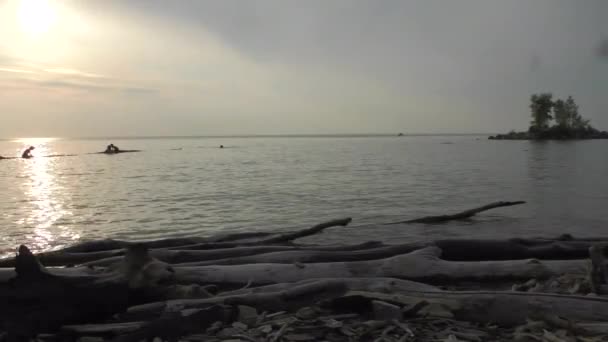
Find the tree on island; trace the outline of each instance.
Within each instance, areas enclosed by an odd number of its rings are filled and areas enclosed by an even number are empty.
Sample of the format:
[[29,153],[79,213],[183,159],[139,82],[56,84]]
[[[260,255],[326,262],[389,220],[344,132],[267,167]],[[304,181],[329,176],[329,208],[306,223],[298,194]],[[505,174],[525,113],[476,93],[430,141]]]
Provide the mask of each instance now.
[[589,120],[583,119],[578,112],[578,106],[570,95],[566,101],[560,99],[556,100],[553,104],[553,111],[557,126],[561,128],[572,129],[586,129],[590,127]]
[[[584,138],[588,136],[592,136],[599,132],[591,126],[589,120],[583,118],[578,111],[579,107],[570,95],[565,101],[561,99],[552,100],[552,93],[532,94],[530,105],[532,120],[529,132],[533,137],[542,139],[551,138],[563,139],[572,138]],[[555,119],[556,124],[550,127],[551,120]]]
[[571,127],[572,123],[572,119],[564,100],[558,99],[553,103],[553,107],[554,117],[556,122],[559,127],[564,128]]
[[[490,137],[492,139],[509,139],[507,140],[533,139],[608,139],[608,132],[602,132],[592,127],[589,120],[583,118],[579,113],[579,108],[572,96],[568,96],[567,100],[557,99],[554,102],[552,93],[531,94],[529,107],[531,111],[531,125],[528,132],[517,132],[513,131],[507,134]],[[552,120],[555,120],[555,124],[551,126]]]
[[565,109],[569,119],[567,127],[568,127],[580,130],[581,129],[593,129],[590,125],[590,121],[587,119],[583,119],[581,115],[578,112],[578,105],[575,103],[573,98],[570,95],[565,102]]
[[541,131],[547,128],[549,123],[552,118],[551,113],[552,105],[553,107],[552,94],[550,93],[544,93],[540,94],[533,94],[530,99],[531,101],[530,107],[532,114],[531,130]]

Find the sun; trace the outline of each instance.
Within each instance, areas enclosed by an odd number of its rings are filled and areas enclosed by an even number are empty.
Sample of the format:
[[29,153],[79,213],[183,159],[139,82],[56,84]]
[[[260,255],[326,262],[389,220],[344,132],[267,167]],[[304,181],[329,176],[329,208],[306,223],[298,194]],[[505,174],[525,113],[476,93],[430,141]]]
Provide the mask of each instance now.
[[38,36],[47,32],[53,25],[56,19],[56,14],[54,9],[51,5],[48,0],[21,0],[18,10],[18,16],[20,25],[23,31],[29,35]]

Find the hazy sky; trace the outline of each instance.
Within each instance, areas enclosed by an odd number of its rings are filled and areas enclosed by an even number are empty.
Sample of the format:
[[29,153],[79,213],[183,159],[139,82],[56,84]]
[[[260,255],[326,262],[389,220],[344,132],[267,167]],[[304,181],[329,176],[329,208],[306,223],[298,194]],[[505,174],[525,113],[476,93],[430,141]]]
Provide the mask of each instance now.
[[102,1],[0,0],[0,137],[39,136],[284,134],[325,133],[429,133],[496,132],[528,128],[528,98],[532,92],[551,91],[558,96],[574,95],[582,112],[596,127],[608,130],[608,1],[601,0],[457,0],[364,0],[284,0],[262,1],[218,0],[214,1],[192,0]]

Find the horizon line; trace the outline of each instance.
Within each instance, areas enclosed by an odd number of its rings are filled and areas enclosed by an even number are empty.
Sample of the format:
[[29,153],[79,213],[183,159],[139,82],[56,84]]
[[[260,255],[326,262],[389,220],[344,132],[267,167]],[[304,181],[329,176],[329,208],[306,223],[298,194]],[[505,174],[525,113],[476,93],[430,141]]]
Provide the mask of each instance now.
[[301,137],[383,137],[416,136],[478,136],[491,135],[491,133],[334,133],[312,134],[305,133],[301,134],[232,134],[210,135],[131,135],[105,136],[101,135],[85,136],[31,136],[23,137],[0,138],[0,141],[23,139],[45,139],[78,140],[113,139],[143,139],[194,138],[262,138],[285,137],[292,137],[296,138]]

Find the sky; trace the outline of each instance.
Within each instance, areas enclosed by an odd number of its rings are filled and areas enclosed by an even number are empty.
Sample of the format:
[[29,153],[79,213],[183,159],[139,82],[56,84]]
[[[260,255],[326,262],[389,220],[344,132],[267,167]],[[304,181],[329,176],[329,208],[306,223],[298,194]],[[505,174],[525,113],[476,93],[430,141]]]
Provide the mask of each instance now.
[[529,122],[528,98],[534,92],[551,92],[558,97],[572,95],[580,106],[580,112],[598,128],[608,130],[608,3],[602,0],[457,0],[304,0],[215,0],[146,0],[64,1],[47,0],[0,0],[0,137],[53,136],[117,136],[378,133],[494,133],[527,129]]

